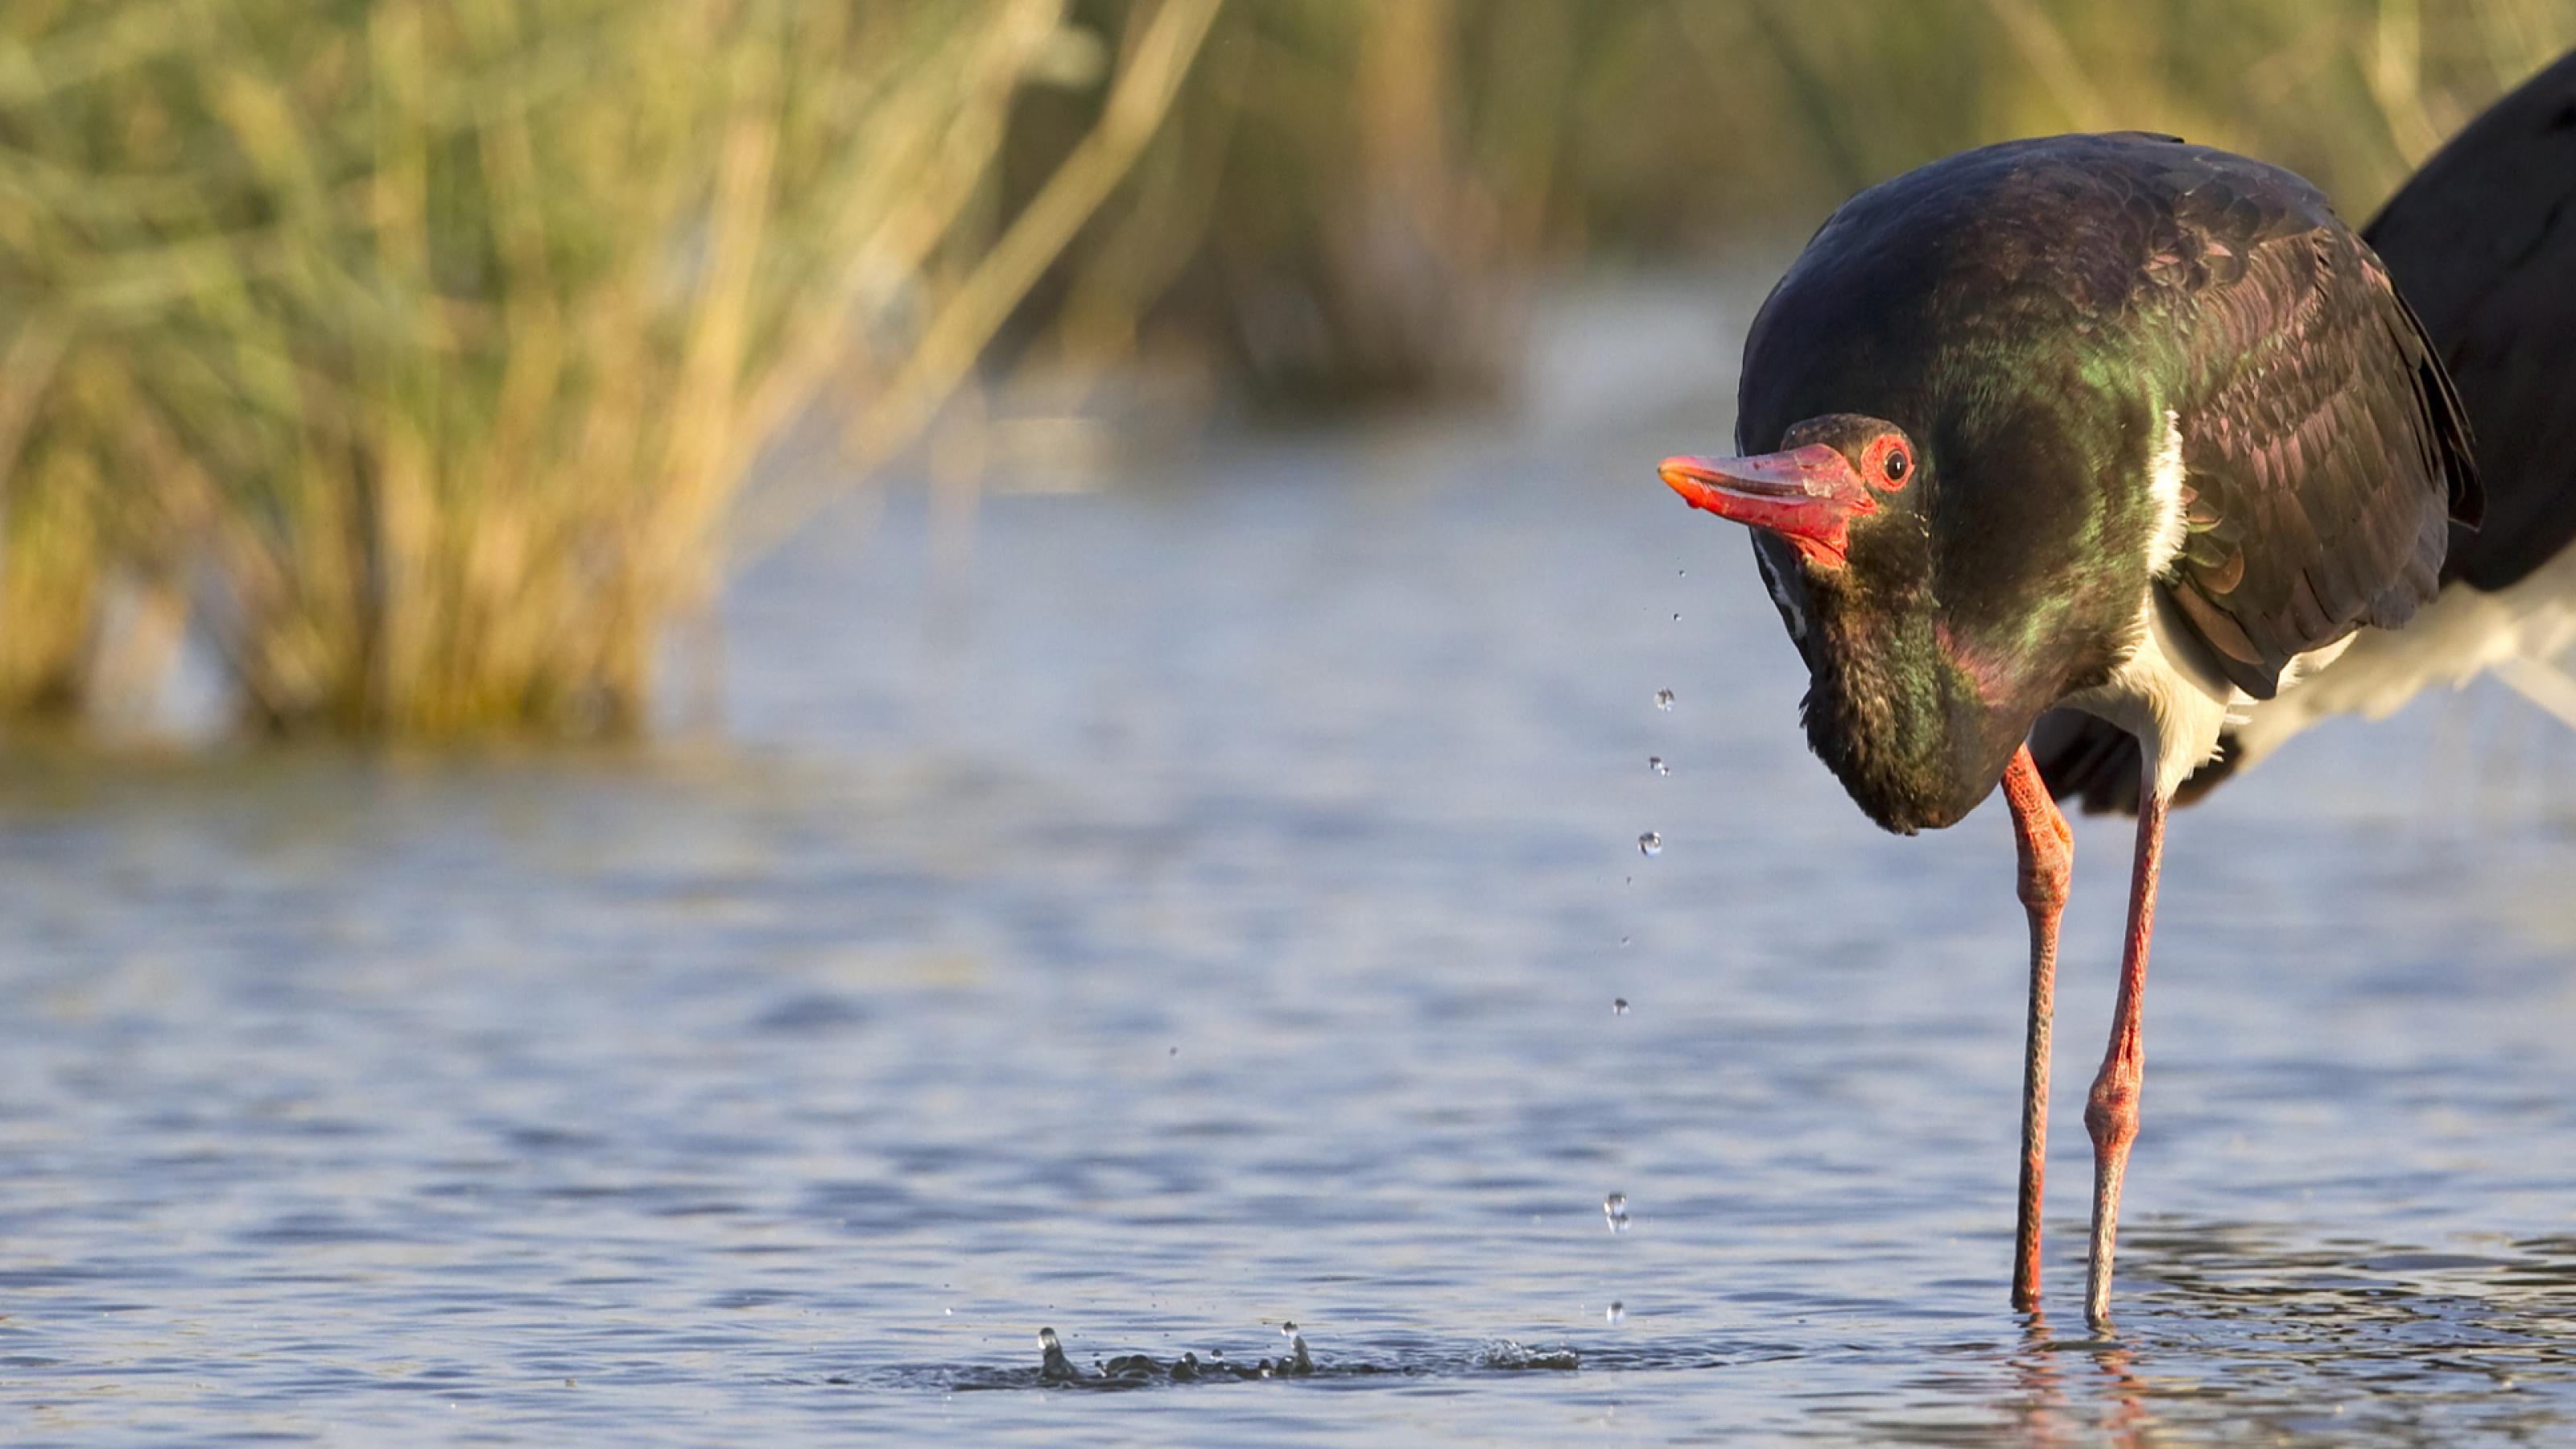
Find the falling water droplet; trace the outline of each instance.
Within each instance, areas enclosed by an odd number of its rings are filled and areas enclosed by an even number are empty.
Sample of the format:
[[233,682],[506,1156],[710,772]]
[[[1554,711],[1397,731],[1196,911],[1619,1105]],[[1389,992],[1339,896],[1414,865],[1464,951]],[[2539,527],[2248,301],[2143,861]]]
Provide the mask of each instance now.
[[1660,756],[1650,756],[1648,762],[1651,772],[1658,776],[1669,776],[1670,768],[1667,762]]
[[1671,616],[1672,621],[1677,622],[1681,620],[1682,616],[1680,612],[1674,612]]
[[1630,1218],[1625,1193],[1612,1193],[1604,1201],[1604,1211],[1609,1230],[1615,1233],[1625,1233],[1630,1227]]
[[1638,846],[1642,854],[1649,857],[1659,855],[1663,847],[1663,843],[1658,832],[1649,830],[1638,837]]
[[1060,1349],[1060,1343],[1057,1333],[1050,1327],[1042,1327],[1039,1338],[1042,1349],[1051,1351]]
[[1677,570],[1677,577],[1687,577],[1687,569]]
[[1674,707],[1675,699],[1674,692],[1669,688],[1659,688],[1655,695],[1655,702],[1658,709],[1664,711],[1669,711]]
[[1284,1337],[1295,1337],[1299,1331],[1299,1325],[1292,1321],[1282,1322],[1280,1330]]
[[1616,1325],[1624,1319],[1624,1302],[1612,1302],[1605,1311],[1606,1322]]
[[1623,998],[1615,998],[1613,1003],[1614,1015],[1624,1016],[1630,1013],[1630,1005],[1627,999]]
[[1627,935],[1622,935],[1619,940],[1619,945],[1624,948],[1628,946],[1631,942],[1631,937]]

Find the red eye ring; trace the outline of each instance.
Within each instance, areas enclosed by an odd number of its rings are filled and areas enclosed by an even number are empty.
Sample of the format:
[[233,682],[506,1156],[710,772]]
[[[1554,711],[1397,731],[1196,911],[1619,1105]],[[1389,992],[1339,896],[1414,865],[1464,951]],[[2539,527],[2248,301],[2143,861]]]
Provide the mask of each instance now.
[[1909,458],[1902,444],[1888,447],[1882,461],[1882,470],[1887,481],[1892,484],[1901,484],[1908,475],[1911,466]]

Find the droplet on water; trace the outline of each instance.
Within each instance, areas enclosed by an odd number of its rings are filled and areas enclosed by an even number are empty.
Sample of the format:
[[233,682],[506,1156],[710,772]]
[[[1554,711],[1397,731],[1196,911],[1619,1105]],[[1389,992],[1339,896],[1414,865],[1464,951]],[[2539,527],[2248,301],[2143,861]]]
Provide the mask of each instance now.
[[1667,777],[1670,773],[1670,768],[1666,761],[1660,756],[1650,756],[1648,762],[1650,769],[1655,775]]
[[1659,855],[1663,847],[1659,832],[1647,831],[1638,836],[1638,846],[1642,854],[1649,857]]
[[1630,1218],[1625,1193],[1612,1193],[1604,1201],[1604,1211],[1609,1230],[1615,1233],[1625,1233],[1630,1227]]
[[1630,1013],[1630,1003],[1624,997],[1615,999],[1613,1004],[1614,1015],[1624,1016]]
[[1675,697],[1674,692],[1669,688],[1659,688],[1655,695],[1655,702],[1658,710],[1669,711],[1674,707]]
[[1624,1319],[1624,1302],[1614,1302],[1605,1309],[1605,1320],[1611,1324],[1618,1324]]

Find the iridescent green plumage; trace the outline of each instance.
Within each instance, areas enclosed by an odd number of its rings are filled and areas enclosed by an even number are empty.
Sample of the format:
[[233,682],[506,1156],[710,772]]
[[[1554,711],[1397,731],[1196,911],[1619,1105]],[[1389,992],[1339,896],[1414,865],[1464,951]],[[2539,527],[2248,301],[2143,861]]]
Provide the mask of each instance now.
[[2135,646],[2145,591],[2165,589],[2234,687],[2267,698],[2296,658],[2366,625],[2394,626],[2433,591],[2450,522],[2475,519],[2478,495],[2455,398],[2429,345],[2368,249],[2305,182],[2275,167],[2165,138],[2135,133],[2019,141],[1956,156],[1862,193],[1835,213],[1772,294],[1747,341],[1738,445],[1768,451],[1800,421],[1834,413],[1884,418],[1921,445],[1923,478],[1897,506],[1853,529],[1848,571],[1819,574],[1771,551],[1765,562],[1813,625],[1809,740],[1873,816],[1896,830],[1946,824],[1981,799],[2042,710],[2099,683]]

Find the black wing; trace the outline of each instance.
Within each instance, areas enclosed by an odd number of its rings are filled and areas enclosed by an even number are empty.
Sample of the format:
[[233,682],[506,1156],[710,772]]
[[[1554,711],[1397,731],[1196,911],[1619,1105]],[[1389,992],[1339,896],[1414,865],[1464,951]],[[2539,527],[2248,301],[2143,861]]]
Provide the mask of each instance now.
[[[2286,191],[2250,199],[2224,174],[2177,205],[2178,234],[2161,255],[2197,253],[2208,284],[2178,286],[2190,319],[2180,342],[2193,366],[2173,419],[2181,434],[2185,537],[2162,586],[2232,683],[2255,699],[2271,699],[2294,659],[2365,626],[2397,627],[2436,592],[2452,521],[2475,522],[2481,499],[2458,402],[2424,332],[2363,244],[2315,202]],[[2041,719],[2030,744],[2051,791],[2096,812],[2136,810],[2141,762],[2138,743],[2113,725],[2063,709]],[[2191,776],[2177,797],[2188,804],[2226,776],[2224,757]]]
[[2165,250],[2196,260],[2170,289],[2185,373],[2175,415],[2181,435],[2187,536],[2164,585],[2232,682],[2255,699],[2270,699],[2296,656],[2332,643],[2361,626],[2397,627],[2436,592],[2451,520],[2475,523],[2481,501],[2459,405],[2429,339],[2367,248],[2306,185],[2274,169],[2227,158],[2173,196],[2175,235]]
[[[2364,230],[2449,367],[2481,456],[2485,512],[2478,528],[2453,527],[2441,579],[2487,590],[2511,585],[2576,539],[2576,314],[2576,52],[2569,53],[2492,107],[2449,142]],[[2053,793],[2095,812],[2136,810],[2140,763],[2136,742],[2110,724],[2063,709],[2044,717],[2031,737],[2035,757]],[[2233,763],[2224,753],[2189,779],[2176,798],[2186,804],[2227,778]]]
[[2455,531],[2443,578],[2494,591],[2516,582],[2576,540],[2576,52],[2536,75],[2465,128],[2398,192],[2365,231],[2438,345],[2468,411],[2487,492],[2486,516],[2477,531]]

